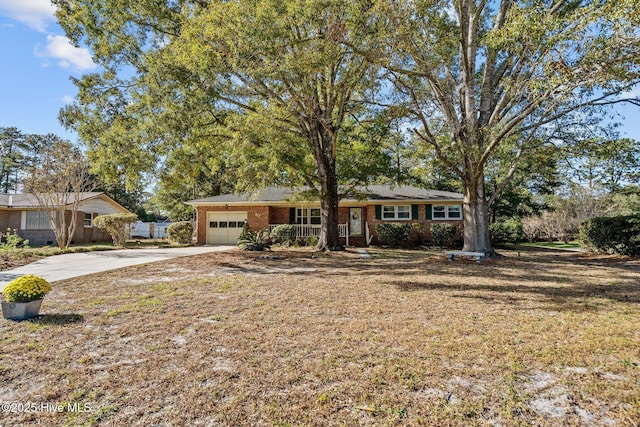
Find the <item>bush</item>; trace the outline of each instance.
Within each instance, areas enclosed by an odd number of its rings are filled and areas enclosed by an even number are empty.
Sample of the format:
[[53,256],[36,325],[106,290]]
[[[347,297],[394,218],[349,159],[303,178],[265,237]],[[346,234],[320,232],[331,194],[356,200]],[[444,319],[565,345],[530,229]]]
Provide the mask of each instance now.
[[594,218],[585,222],[580,232],[580,240],[583,247],[596,252],[618,254],[632,256],[636,256],[640,255],[640,215],[629,215],[627,216],[603,217]]
[[168,226],[166,230],[167,237],[170,243],[175,244],[187,245],[192,243],[193,232],[194,230],[192,222],[188,221],[183,221],[174,223]]
[[14,251],[19,248],[28,248],[29,241],[21,238],[17,234],[17,230],[13,229],[13,233],[9,227],[6,234],[0,233],[0,252],[7,252]]
[[521,220],[514,218],[510,218],[503,221],[490,224],[489,230],[490,232],[492,243],[512,243],[514,244],[526,238]]
[[132,213],[121,213],[117,214],[101,215],[95,218],[93,222],[95,226],[108,232],[112,238],[114,246],[119,247],[124,247],[128,233],[127,225],[137,221],[137,215]]
[[432,223],[430,227],[431,237],[432,242],[435,246],[446,247],[451,246],[455,240],[457,236],[457,228],[455,224],[447,223]]
[[416,245],[419,246],[423,244],[424,242],[424,227],[422,223],[412,223],[410,227],[410,241]]
[[270,249],[271,243],[269,240],[269,233],[265,230],[261,230],[254,232],[245,227],[242,232],[238,240],[238,245],[242,250],[251,251],[266,251]]
[[37,300],[43,298],[51,289],[50,284],[44,279],[36,275],[28,274],[13,280],[7,284],[2,293],[8,302],[28,302]]
[[319,239],[317,236],[313,235],[312,235],[307,238],[307,245],[311,247],[315,247],[318,245]]
[[376,234],[381,243],[393,246],[397,246],[408,241],[411,231],[411,224],[407,223],[378,223],[375,227]]
[[275,227],[271,232],[270,236],[271,240],[275,243],[279,243],[284,246],[289,246],[296,239],[297,233],[295,225],[287,224],[283,224]]

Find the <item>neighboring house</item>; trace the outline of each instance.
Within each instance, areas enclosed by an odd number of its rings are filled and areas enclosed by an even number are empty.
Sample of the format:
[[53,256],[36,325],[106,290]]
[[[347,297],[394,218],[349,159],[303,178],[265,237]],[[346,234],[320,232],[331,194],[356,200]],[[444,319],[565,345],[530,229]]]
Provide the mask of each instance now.
[[[0,232],[4,233],[7,229],[16,230],[19,236],[29,240],[29,245],[52,245],[56,243],[52,227],[47,215],[47,211],[43,208],[33,194],[0,194]],[[128,213],[128,210],[102,192],[86,192],[80,194],[80,200],[77,216],[77,225],[72,243],[112,242],[112,239],[108,233],[93,226],[93,219],[99,215],[119,213]],[[70,209],[68,213],[70,219],[71,214]]]
[[[245,222],[251,230],[271,230],[276,226],[282,224],[296,224],[298,238],[305,238],[312,235],[319,235],[321,219],[319,202],[295,201],[296,189],[281,187],[268,187],[255,197],[232,195],[223,195],[185,202],[197,209],[197,244],[236,244]],[[431,241],[430,224],[437,222],[452,222],[462,229],[462,194],[403,186],[392,187],[379,185],[372,185],[363,190],[364,198],[345,197],[340,201],[338,210],[339,232],[342,243],[357,246],[366,246],[370,243],[378,243],[375,231],[375,225],[382,222],[409,222],[422,224],[424,241]]]

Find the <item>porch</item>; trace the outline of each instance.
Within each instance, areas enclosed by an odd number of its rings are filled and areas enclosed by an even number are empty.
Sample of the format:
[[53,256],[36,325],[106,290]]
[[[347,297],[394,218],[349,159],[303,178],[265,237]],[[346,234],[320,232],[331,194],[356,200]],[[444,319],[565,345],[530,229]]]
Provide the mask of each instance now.
[[[296,230],[296,238],[302,239],[307,238],[312,236],[319,237],[321,230],[321,225],[294,224],[292,224]],[[348,222],[346,223],[338,225],[339,237],[344,238],[348,238]],[[269,224],[269,232],[271,233],[274,228],[283,224]]]

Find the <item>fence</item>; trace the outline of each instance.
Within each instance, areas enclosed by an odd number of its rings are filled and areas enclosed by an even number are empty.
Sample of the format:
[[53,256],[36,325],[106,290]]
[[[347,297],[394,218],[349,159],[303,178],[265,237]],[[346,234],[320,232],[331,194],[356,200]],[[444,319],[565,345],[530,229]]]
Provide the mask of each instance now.
[[149,238],[158,239],[162,239],[166,238],[166,229],[171,223],[166,222],[160,223],[146,222],[142,222],[138,221],[130,226],[129,237],[131,239],[145,239]]

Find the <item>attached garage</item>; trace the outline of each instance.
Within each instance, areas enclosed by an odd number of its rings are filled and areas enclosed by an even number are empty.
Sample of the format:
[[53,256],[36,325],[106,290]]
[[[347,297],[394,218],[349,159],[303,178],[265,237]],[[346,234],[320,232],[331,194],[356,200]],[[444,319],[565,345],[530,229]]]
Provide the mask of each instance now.
[[207,231],[206,244],[219,245],[235,245],[243,229],[244,225],[247,220],[247,212],[207,212]]

